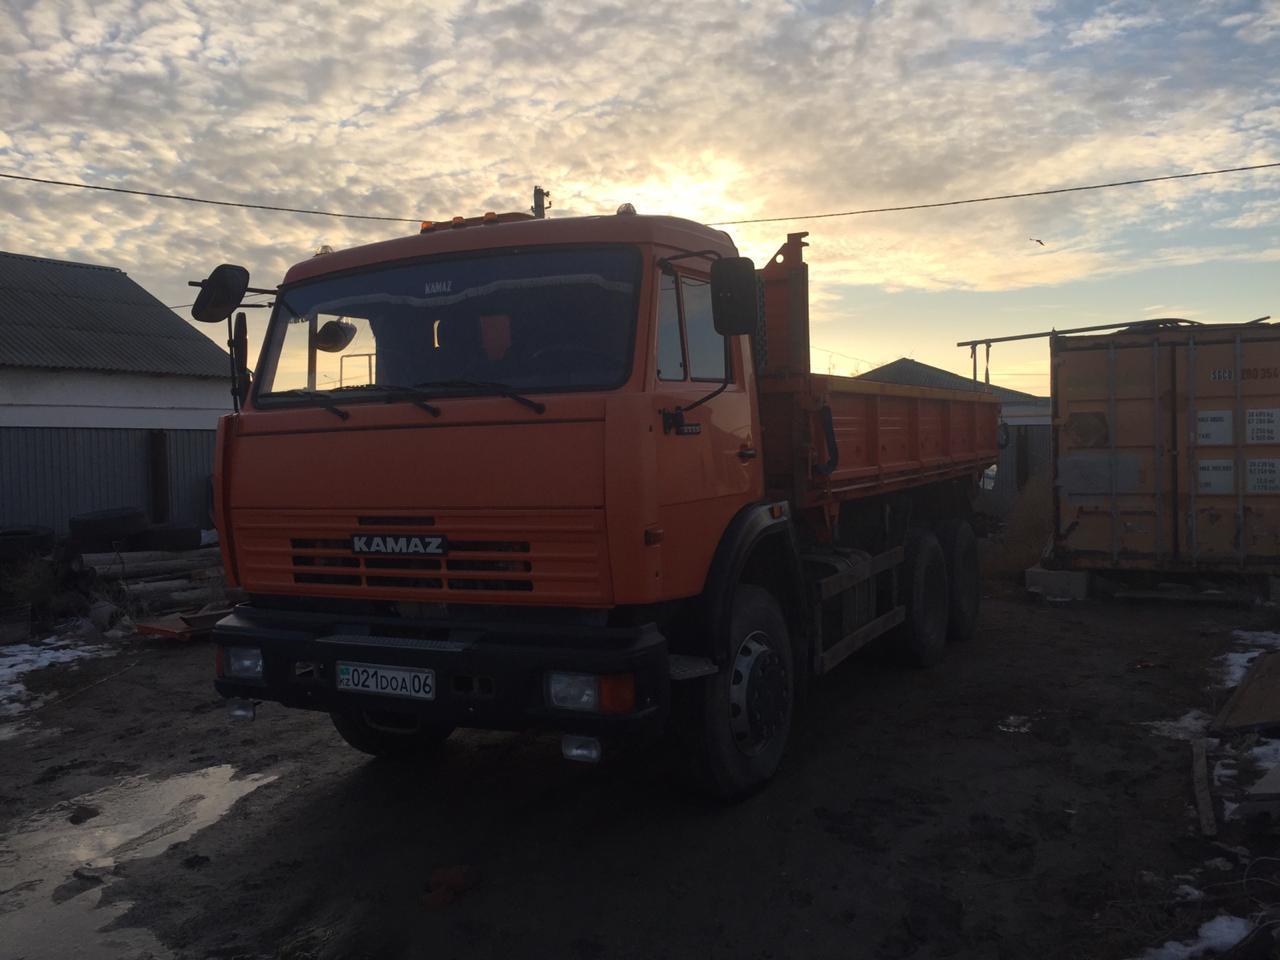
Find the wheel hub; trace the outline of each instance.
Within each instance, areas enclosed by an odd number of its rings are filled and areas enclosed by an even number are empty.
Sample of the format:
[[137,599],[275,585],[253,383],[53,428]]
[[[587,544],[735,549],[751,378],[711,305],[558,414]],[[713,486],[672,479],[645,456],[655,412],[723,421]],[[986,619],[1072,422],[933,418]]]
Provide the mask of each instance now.
[[735,740],[739,748],[749,754],[759,752],[767,742],[782,732],[788,715],[790,700],[785,662],[769,645],[762,634],[756,633],[745,639],[737,651],[730,679],[730,721]]

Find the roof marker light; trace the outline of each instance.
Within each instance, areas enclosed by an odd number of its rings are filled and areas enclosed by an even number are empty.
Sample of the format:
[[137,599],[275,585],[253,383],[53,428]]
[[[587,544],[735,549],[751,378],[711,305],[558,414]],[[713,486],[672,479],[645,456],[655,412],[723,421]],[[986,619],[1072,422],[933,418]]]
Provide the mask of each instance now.
[[618,215],[636,215],[636,210],[633,204],[628,202],[622,204],[617,208],[616,213]]
[[428,232],[434,228],[435,224],[433,221],[425,220],[421,222],[420,231],[422,233]]

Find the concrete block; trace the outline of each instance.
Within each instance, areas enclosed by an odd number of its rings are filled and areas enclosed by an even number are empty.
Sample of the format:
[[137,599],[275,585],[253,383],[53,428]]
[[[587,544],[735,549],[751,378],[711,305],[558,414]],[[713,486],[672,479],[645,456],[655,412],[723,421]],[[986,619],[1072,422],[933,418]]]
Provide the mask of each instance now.
[[1084,599],[1088,597],[1089,589],[1089,571],[1049,570],[1038,565],[1025,570],[1025,582],[1027,591],[1040,594],[1049,599]]

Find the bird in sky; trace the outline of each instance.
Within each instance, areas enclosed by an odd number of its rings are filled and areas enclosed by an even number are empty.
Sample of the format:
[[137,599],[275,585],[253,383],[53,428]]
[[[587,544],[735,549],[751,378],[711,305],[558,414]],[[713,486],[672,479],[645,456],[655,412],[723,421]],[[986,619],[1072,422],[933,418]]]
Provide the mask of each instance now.
[[1034,242],[1042,246],[1045,246],[1044,241],[1039,239],[1033,238],[1029,238],[1031,242]]

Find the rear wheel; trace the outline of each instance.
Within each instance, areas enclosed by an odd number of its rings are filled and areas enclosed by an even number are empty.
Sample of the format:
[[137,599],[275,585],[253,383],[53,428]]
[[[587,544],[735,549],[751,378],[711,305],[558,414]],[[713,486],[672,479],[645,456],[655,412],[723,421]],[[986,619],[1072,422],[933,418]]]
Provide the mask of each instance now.
[[343,713],[335,712],[330,715],[335,729],[348,744],[361,752],[380,758],[408,760],[428,755],[452,734],[454,727],[444,725],[429,724],[412,717],[388,714],[372,715],[364,710]]
[[742,799],[763,785],[776,773],[786,748],[792,721],[794,694],[794,675],[792,649],[785,619],[775,599],[764,588],[741,584],[735,592],[729,636],[729,661],[719,673],[698,682],[692,705],[690,754],[695,777],[705,791],[723,800]]
[[942,523],[937,532],[945,556],[949,583],[949,610],[947,640],[953,642],[963,642],[972,639],[977,630],[981,593],[981,579],[977,539],[970,524],[965,519],[955,518]]
[[912,664],[924,667],[936,663],[943,655],[947,634],[949,610],[947,566],[943,551],[936,537],[928,531],[914,530],[908,535],[904,562],[906,618],[903,631],[905,653]]

